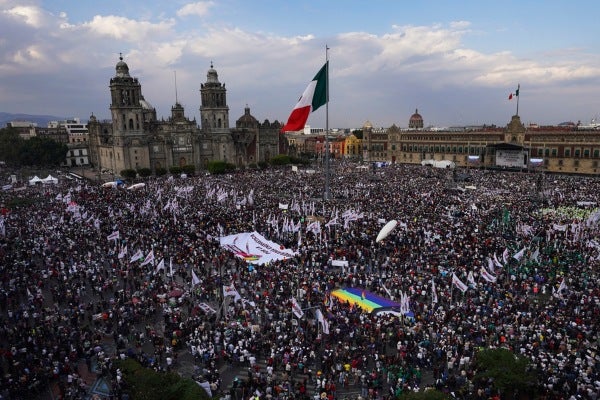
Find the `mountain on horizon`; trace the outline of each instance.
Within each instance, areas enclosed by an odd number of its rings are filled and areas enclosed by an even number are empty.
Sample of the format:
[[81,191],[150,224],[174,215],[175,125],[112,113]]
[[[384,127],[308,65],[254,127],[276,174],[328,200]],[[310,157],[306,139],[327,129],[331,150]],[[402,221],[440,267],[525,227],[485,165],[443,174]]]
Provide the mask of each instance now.
[[30,114],[12,113],[0,112],[0,128],[5,128],[8,122],[17,121],[25,121],[29,122],[36,123],[38,127],[46,127],[49,121],[57,121],[66,120],[67,118],[63,117],[48,115],[36,115]]

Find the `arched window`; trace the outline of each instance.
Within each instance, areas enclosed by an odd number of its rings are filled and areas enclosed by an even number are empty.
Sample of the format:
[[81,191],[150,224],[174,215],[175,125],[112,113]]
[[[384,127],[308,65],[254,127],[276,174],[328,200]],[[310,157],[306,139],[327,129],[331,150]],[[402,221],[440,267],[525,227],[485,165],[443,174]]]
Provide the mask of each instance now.
[[133,119],[129,119],[129,129],[132,130],[134,129],[134,124]]

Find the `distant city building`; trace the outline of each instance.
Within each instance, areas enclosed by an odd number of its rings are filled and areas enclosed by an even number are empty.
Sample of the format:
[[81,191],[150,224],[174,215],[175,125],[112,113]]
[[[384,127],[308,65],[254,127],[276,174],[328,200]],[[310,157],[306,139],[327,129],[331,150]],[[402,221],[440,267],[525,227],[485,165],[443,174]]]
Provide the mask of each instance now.
[[88,124],[90,135],[90,155],[93,165],[102,170],[111,170],[115,173],[128,169],[149,168],[153,170],[175,166],[193,165],[198,169],[205,168],[209,161],[221,160],[242,167],[262,161],[267,161],[274,156],[287,151],[287,145],[279,133],[281,125],[278,121],[270,122],[266,120],[261,124],[250,113],[250,108],[246,107],[242,116],[236,122],[236,128],[230,128],[225,84],[219,81],[217,72],[211,64],[206,80],[200,87],[200,110],[201,126],[185,116],[184,107],[176,101],[167,120],[157,120],[155,109],[143,98],[140,81],[129,74],[129,66],[120,58],[116,66],[115,76],[110,79],[111,109],[111,121],[100,122],[92,115]]
[[28,139],[32,137],[36,136],[37,132],[36,133],[37,123],[32,122],[28,121],[11,121],[7,123],[7,127],[16,130],[19,136],[24,139]]

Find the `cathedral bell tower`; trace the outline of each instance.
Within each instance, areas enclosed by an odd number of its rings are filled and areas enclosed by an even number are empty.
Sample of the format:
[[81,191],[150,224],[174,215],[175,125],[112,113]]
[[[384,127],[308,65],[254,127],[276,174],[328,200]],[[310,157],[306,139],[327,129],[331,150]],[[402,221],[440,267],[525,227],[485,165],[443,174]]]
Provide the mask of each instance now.
[[110,107],[113,124],[113,131],[116,136],[127,137],[125,136],[139,135],[143,133],[143,112],[140,100],[144,100],[141,94],[141,85],[137,79],[130,76],[128,66],[123,60],[122,55],[116,65],[116,74],[110,81],[111,103]]
[[227,105],[225,84],[221,84],[218,79],[218,75],[211,61],[211,65],[207,75],[207,81],[201,85],[200,91],[201,93],[201,105],[199,110],[201,118],[201,128],[205,131],[215,132],[221,130],[229,129],[229,108]]
[[111,78],[109,86],[111,95],[111,103],[110,108],[112,120],[112,133],[111,148],[105,152],[108,159],[102,165],[111,165],[111,169],[116,172],[126,169],[136,169],[150,167],[147,142],[148,136],[143,122],[149,122],[156,119],[156,111],[150,104],[145,101],[141,91],[141,86],[138,79],[130,76],[128,66],[120,55],[116,68],[115,76]]

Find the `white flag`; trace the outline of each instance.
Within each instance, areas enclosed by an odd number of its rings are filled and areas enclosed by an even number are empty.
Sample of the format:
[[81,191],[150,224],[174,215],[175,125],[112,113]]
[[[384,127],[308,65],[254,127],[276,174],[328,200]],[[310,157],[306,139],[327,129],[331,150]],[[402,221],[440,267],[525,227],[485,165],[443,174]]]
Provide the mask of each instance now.
[[568,288],[565,282],[566,280],[564,277],[561,283],[555,293],[553,293],[554,297],[561,298],[562,298],[565,293],[564,293]]
[[234,301],[237,301],[241,299],[241,295],[239,293],[235,288],[233,284],[229,285],[223,285],[223,293],[224,297],[230,296],[234,296]]
[[297,316],[295,317],[299,318],[299,319],[303,317],[304,313],[301,308],[300,306],[294,297],[291,297],[291,301],[292,309],[293,313]]
[[119,239],[120,236],[119,231],[114,231],[114,232],[107,236],[107,240],[115,240]]
[[317,308],[316,310],[316,314],[317,320],[321,325],[323,333],[325,334],[329,334],[329,325],[328,321],[324,318],[324,316],[321,311],[321,310]]
[[200,279],[197,276],[193,270],[192,271],[192,287],[200,283]]
[[520,250],[520,251],[513,255],[513,259],[514,258],[519,261],[521,260],[526,250],[526,247]]
[[142,259],[143,255],[142,251],[140,250],[139,250],[131,257],[130,262],[131,263],[138,260]]
[[482,266],[481,269],[480,273],[481,275],[486,281],[494,283],[497,279],[495,276],[490,273]]
[[505,248],[502,255],[504,263],[508,263],[509,259],[509,252],[508,248]]
[[122,247],[118,255],[119,260],[120,259],[124,258],[127,253],[127,246],[123,246],[125,247]]
[[476,284],[472,270],[471,272],[470,270],[467,277],[467,281],[471,284],[475,286]]
[[461,281],[456,275],[457,274],[453,273],[452,280],[452,284],[458,288],[463,294],[468,288],[468,286]]
[[438,297],[437,293],[434,279],[432,278],[431,282],[432,288],[432,303],[438,303]]
[[173,269],[172,256],[170,259],[170,266],[169,264],[170,271],[169,269],[170,273],[170,276],[173,276]]
[[489,257],[487,258],[488,264],[488,269],[493,273],[495,270],[494,261],[490,258]]
[[142,263],[141,266],[143,266],[153,262],[155,258],[154,255],[153,250],[151,250],[151,251],[146,257]]
[[199,303],[199,308],[203,310],[206,314],[215,314],[216,312],[216,310],[214,309],[209,305],[205,303]]
[[162,269],[164,270],[165,268],[164,257],[158,264],[156,268],[156,272],[160,271]]

